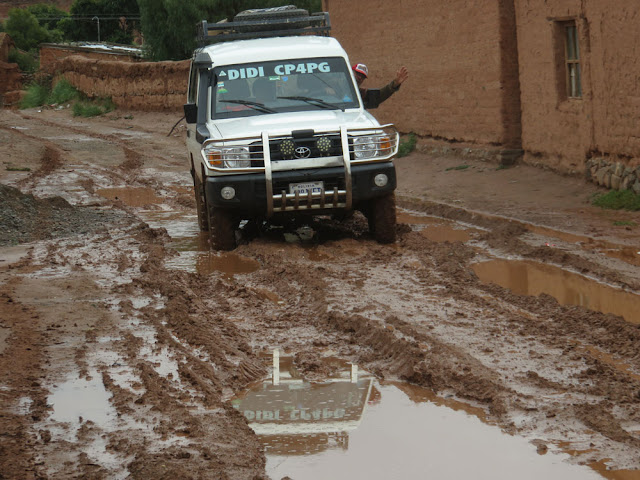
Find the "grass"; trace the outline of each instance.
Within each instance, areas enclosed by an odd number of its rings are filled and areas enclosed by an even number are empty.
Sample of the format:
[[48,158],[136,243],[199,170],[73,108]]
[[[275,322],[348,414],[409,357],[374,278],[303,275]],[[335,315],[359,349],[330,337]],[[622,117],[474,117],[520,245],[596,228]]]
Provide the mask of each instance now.
[[84,100],[75,102],[72,109],[73,116],[92,117],[104,114],[114,110],[115,106],[111,100],[112,99],[97,99],[99,100],[90,101]]
[[27,88],[27,92],[20,103],[20,108],[24,109],[38,107],[44,105],[51,105],[69,103],[73,103],[72,111],[74,116],[91,117],[102,115],[115,110],[115,105],[110,98],[103,98],[92,100],[85,98],[74,86],[62,77],[51,90],[43,81],[40,83],[33,83]]
[[607,193],[598,195],[592,200],[592,205],[600,207],[605,209],[622,210],[636,211],[640,210],[640,196],[628,190],[618,191],[613,190]]
[[66,79],[62,78],[56,83],[47,99],[47,104],[60,104],[72,101],[80,98],[80,94],[77,89],[70,84]]
[[20,102],[20,108],[25,109],[29,108],[33,108],[44,105],[49,95],[49,89],[44,85],[35,83],[28,86],[27,90],[25,95]]
[[624,221],[614,221],[613,224],[615,226],[625,226],[636,227],[637,225],[637,223],[632,221],[626,221],[622,220]]
[[458,170],[464,170],[469,168],[471,166],[469,165],[464,164],[462,165],[458,165],[458,166],[446,168],[445,171]]
[[398,149],[397,157],[403,157],[408,155],[414,150],[417,143],[417,136],[413,133],[409,133],[405,138],[401,140]]
[[14,48],[9,51],[8,58],[9,63],[16,63],[22,72],[29,73],[35,73],[39,68],[39,62],[36,56],[32,53],[24,52]]
[[6,169],[6,171],[30,171],[32,170],[28,167],[21,167],[7,166]]

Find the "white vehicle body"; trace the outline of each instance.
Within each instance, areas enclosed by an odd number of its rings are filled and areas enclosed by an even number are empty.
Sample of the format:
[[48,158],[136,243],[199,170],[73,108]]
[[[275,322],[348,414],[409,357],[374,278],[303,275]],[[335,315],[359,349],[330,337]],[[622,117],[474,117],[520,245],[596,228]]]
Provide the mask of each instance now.
[[378,199],[392,195],[395,188],[395,171],[391,159],[397,152],[398,134],[391,124],[382,126],[363,106],[347,54],[335,38],[303,35],[228,41],[202,47],[194,52],[190,74],[188,98],[185,110],[187,117],[187,142],[201,229],[211,231],[213,245],[226,250],[235,245],[230,233],[240,220],[255,218],[269,219],[283,214],[294,215],[324,214],[361,209],[371,219],[370,211]]

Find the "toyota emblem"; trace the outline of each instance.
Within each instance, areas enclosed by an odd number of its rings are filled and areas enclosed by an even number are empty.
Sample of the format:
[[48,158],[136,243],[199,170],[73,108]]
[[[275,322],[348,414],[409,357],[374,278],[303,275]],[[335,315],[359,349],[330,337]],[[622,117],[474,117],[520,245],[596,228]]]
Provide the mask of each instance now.
[[301,159],[305,158],[309,158],[311,154],[311,149],[307,147],[304,146],[300,146],[295,149],[295,157]]

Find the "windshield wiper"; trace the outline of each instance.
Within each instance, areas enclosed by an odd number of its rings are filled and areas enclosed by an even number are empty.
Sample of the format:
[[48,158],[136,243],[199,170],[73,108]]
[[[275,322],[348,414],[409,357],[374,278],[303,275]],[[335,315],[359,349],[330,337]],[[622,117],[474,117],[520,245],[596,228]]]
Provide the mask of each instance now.
[[325,101],[321,99],[303,96],[284,96],[276,98],[283,99],[303,101],[313,105],[324,107],[328,109],[339,109],[344,112],[345,111],[344,107],[334,104]]
[[247,106],[264,113],[277,113],[276,111],[268,107],[261,103],[252,101],[236,99],[231,99],[229,100],[220,100],[221,103],[231,103],[243,105]]

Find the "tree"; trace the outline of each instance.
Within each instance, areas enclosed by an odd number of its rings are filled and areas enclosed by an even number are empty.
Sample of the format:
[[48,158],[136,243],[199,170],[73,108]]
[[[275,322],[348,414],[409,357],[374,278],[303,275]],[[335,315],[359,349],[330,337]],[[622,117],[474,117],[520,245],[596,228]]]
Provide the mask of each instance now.
[[138,18],[140,14],[137,1],[133,0],[76,0],[70,8],[70,17],[61,20],[59,26],[63,31],[66,38],[72,41],[97,41],[99,36],[100,41],[128,44],[132,42],[134,32],[139,26]]
[[[273,0],[193,0],[186,2],[182,0],[138,0],[141,19],[141,28],[149,56],[155,60],[180,60],[189,58],[196,45],[196,24],[202,20],[214,22],[224,19],[232,20],[237,13],[246,9],[289,5],[291,1]],[[297,2],[298,7],[314,12],[321,10],[321,0],[304,0]]]
[[49,31],[40,25],[35,15],[25,9],[14,8],[9,11],[9,16],[5,25],[6,32],[10,35],[17,48],[27,51],[34,49],[41,43],[50,41],[52,37]]
[[68,13],[52,5],[44,4],[35,4],[27,7],[27,10],[33,14],[37,18],[40,25],[50,31],[58,29],[58,24],[60,20],[69,16]]

